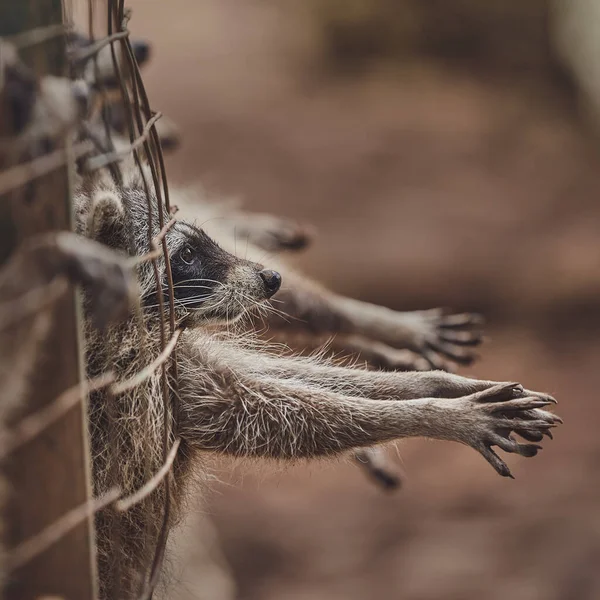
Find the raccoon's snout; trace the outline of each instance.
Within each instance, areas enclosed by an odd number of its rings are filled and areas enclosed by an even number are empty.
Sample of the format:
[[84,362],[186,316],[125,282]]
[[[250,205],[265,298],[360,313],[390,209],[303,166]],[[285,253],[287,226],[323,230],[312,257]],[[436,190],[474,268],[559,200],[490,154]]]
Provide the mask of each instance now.
[[282,279],[280,274],[274,270],[264,269],[258,273],[263,281],[268,298],[272,297],[280,288]]

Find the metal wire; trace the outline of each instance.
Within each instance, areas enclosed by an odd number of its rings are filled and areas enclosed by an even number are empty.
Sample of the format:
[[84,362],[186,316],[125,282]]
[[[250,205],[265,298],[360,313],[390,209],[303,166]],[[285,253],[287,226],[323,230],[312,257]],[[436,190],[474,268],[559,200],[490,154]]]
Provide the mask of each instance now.
[[19,422],[0,442],[0,459],[5,459],[3,458],[39,435],[73,408],[80,403],[83,396],[112,384],[115,380],[114,374],[109,372],[91,381],[76,385],[67,390],[47,406]]
[[[109,47],[115,76],[124,106],[130,147],[115,152],[106,113],[102,112],[106,140],[97,140],[87,124],[81,123],[86,138],[68,152],[58,150],[13,167],[0,174],[0,194],[13,190],[74,160],[90,155],[85,161],[85,167],[90,170],[108,167],[117,184],[122,181],[118,162],[132,154],[148,200],[148,240],[151,250],[146,255],[132,258],[136,262],[149,261],[152,265],[159,308],[157,315],[160,335],[160,354],[144,368],[125,381],[115,382],[113,373],[104,373],[90,382],[80,384],[66,391],[47,407],[17,424],[7,438],[0,454],[5,456],[14,449],[28,442],[62,417],[90,391],[110,386],[109,393],[116,394],[130,389],[160,370],[164,422],[163,441],[163,464],[138,491],[123,499],[120,490],[114,487],[102,497],[79,506],[14,550],[11,555],[10,568],[15,568],[36,557],[96,511],[113,504],[117,512],[126,511],[163,485],[165,500],[162,521],[148,572],[143,574],[140,598],[151,598],[161,570],[167,539],[171,508],[172,469],[181,440],[175,436],[176,426],[178,387],[176,346],[181,331],[176,328],[173,281],[165,235],[175,222],[173,215],[177,208],[171,207],[164,161],[155,124],[162,114],[152,112],[129,37],[128,23],[131,15],[124,7],[124,0],[105,0],[105,36],[97,38],[94,31],[94,14],[99,12],[94,0],[87,0],[88,35],[91,42],[87,47],[70,51],[69,57],[76,69],[91,59],[97,76],[99,72],[97,57],[102,48]],[[10,40],[19,48],[42,42],[65,33],[65,26],[54,26],[22,32]],[[43,303],[37,299],[44,290],[30,290],[24,318],[29,318],[53,302],[58,294],[44,296]],[[159,277],[158,260],[162,257],[165,261],[167,284],[167,302],[165,306],[163,286]],[[96,77],[100,96],[106,99],[106,92],[100,77]],[[149,182],[143,165],[144,161],[148,165],[151,177]],[[153,236],[156,221],[160,232]],[[157,210],[153,207],[152,196],[156,198]],[[166,223],[164,214],[172,216]],[[119,548],[113,548],[116,556]],[[166,317],[168,306],[168,326]]]
[[[165,226],[163,214],[164,209],[170,211],[168,200],[168,189],[160,145],[156,128],[151,127],[151,140],[144,140],[143,145],[151,173],[158,206],[158,217],[160,230]],[[142,99],[145,119],[149,121],[153,116],[129,38],[125,37],[120,41],[127,67],[130,74],[133,100],[133,111],[130,102],[128,107],[135,120],[140,136],[144,130],[140,95]],[[163,518],[149,575],[142,591],[142,597],[151,597],[161,569],[167,540],[171,506],[172,471],[168,471],[165,483],[165,504],[163,512]],[[172,432],[171,415],[176,415],[173,399],[177,394],[178,383],[176,350],[173,346],[172,362],[172,375],[170,383],[166,363],[161,364],[161,378],[163,397],[163,411],[165,427],[163,434],[163,459],[167,463],[169,452],[169,444]],[[131,15],[125,12],[124,0],[109,0],[108,34],[111,35],[113,25],[124,31]],[[164,237],[161,242],[166,268],[171,336],[175,334],[175,316],[173,283],[166,241]],[[153,257],[152,262],[159,305],[161,345],[161,352],[165,351],[166,346],[165,333],[163,291],[158,275],[157,259]],[[153,237],[152,218],[152,210],[146,177],[140,161],[137,149],[134,149],[134,156],[140,172],[148,200],[149,210],[148,236],[151,246]],[[118,76],[123,76],[114,51],[112,51],[113,67]],[[162,179],[160,183],[154,158],[159,157]],[[130,142],[134,143],[134,130],[131,126],[133,119],[129,118],[130,132]],[[163,191],[168,201],[163,202]],[[123,94],[123,99],[127,102],[127,94]],[[123,92],[121,77],[118,77]]]
[[55,24],[45,27],[40,27],[6,38],[9,42],[19,49],[21,49],[50,40],[51,39],[65,34],[65,28],[63,24]]
[[100,510],[112,504],[117,500],[121,493],[120,488],[113,488],[99,498],[85,503],[70,511],[37,534],[16,547],[7,558],[6,568],[10,571],[17,569],[41,554],[52,545],[67,535],[80,524]]

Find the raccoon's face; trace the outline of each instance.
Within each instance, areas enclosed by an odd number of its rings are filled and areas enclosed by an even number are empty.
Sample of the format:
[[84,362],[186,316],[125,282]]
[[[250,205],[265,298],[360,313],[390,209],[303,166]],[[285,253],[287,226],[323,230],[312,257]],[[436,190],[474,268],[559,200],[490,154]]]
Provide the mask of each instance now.
[[276,271],[265,269],[262,265],[238,258],[222,249],[202,230],[183,222],[178,222],[167,235],[167,241],[170,248],[170,263],[173,280],[175,305],[178,310],[185,313],[186,324],[191,325],[209,322],[235,321],[246,312],[273,296],[280,289],[281,277]]
[[[281,277],[277,272],[265,269],[262,265],[238,258],[221,248],[202,230],[183,221],[176,221],[165,235],[173,284],[174,302],[178,320],[191,327],[218,322],[232,322],[270,298],[280,289]],[[103,179],[82,180],[75,198],[78,231],[90,238],[133,256],[143,256],[151,250],[150,239],[158,235],[160,224],[156,216],[159,207],[153,194],[149,199],[139,181],[140,174],[134,169],[123,171],[123,185],[118,187],[110,180],[110,174],[102,172]],[[157,296],[154,267],[148,260],[138,262],[137,273],[142,303],[150,312],[158,309],[162,301],[168,306],[168,277],[163,256],[156,263],[163,298]],[[165,211],[162,222],[169,221],[169,216]],[[152,233],[150,237],[149,223]]]

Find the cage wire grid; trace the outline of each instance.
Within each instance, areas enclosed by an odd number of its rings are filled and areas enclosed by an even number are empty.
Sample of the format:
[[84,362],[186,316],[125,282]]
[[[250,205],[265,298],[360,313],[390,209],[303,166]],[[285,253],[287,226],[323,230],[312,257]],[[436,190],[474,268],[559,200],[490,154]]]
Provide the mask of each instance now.
[[[171,206],[164,161],[155,124],[162,114],[152,111],[130,40],[128,26],[131,14],[125,7],[124,0],[107,0],[98,6],[97,0],[83,0],[87,19],[87,34],[91,42],[88,47],[71,51],[68,57],[72,68],[91,59],[98,74],[97,54],[106,46],[110,47],[112,63],[125,113],[129,148],[117,151],[113,146],[106,114],[102,114],[107,143],[98,140],[86,122],[78,123],[85,138],[69,149],[58,149],[13,166],[0,173],[0,195],[10,192],[35,179],[86,156],[88,169],[108,168],[116,183],[123,182],[119,164],[125,157],[133,156],[148,202],[148,240],[151,251],[133,262],[151,262],[159,308],[160,354],[132,377],[123,381],[116,381],[113,373],[106,373],[68,389],[47,406],[17,423],[9,433],[0,453],[0,459],[33,439],[63,417],[89,393],[103,389],[113,396],[133,388],[160,371],[160,376],[164,419],[162,467],[148,477],[146,484],[126,497],[118,486],[70,511],[37,534],[12,549],[7,557],[8,571],[15,570],[38,556],[95,513],[109,507],[120,513],[127,511],[163,486],[165,491],[162,521],[158,537],[154,542],[153,558],[141,580],[140,599],[150,600],[159,579],[166,546],[171,506],[172,469],[181,440],[176,435],[176,425],[178,386],[176,346],[181,330],[176,327],[173,284],[165,235],[176,221],[176,207]],[[64,35],[73,30],[73,0],[63,0],[63,24],[37,28],[14,36],[10,40],[18,50]],[[37,312],[47,308],[61,296],[51,283],[46,289],[32,289],[9,310],[1,312],[14,318],[31,318]],[[164,289],[159,277],[158,260],[164,256],[167,284],[165,302]],[[101,79],[97,78],[99,96],[105,100],[107,93]],[[111,541],[116,552],[120,541],[119,532],[115,531]],[[103,35],[97,36],[98,17],[104,17]],[[157,201],[158,210],[154,210],[151,200],[152,191]],[[144,162],[149,166],[150,182],[143,167]],[[119,581],[112,593],[119,597]],[[158,223],[159,233],[153,236],[154,224]],[[138,314],[138,327],[144,326]],[[0,327],[6,326],[0,318]]]

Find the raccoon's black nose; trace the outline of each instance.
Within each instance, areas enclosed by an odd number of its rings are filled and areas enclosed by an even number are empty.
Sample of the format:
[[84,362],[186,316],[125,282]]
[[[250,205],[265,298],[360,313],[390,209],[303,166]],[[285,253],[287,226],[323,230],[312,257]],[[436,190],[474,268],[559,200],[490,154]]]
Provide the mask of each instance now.
[[132,42],[132,47],[135,58],[139,66],[141,66],[146,63],[150,56],[150,44],[144,41],[137,40]]
[[275,271],[266,269],[259,272],[259,274],[264,282],[266,291],[269,298],[275,294],[280,288],[282,279],[280,274]]

